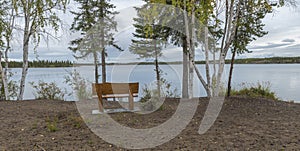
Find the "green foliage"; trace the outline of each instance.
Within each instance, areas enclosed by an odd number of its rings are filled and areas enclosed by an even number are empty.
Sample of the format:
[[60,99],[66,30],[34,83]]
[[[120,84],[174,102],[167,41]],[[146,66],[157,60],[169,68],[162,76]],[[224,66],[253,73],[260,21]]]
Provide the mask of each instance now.
[[243,83],[241,85],[241,89],[239,90],[232,90],[231,93],[234,96],[242,96],[257,97],[261,97],[270,99],[275,100],[279,100],[275,93],[270,90],[271,86],[270,82],[257,82],[257,84]]
[[160,25],[155,24],[159,22],[159,18],[155,18],[158,16],[160,10],[154,6],[150,5],[143,5],[143,6],[139,8],[135,8],[137,11],[137,17],[133,19],[134,21],[135,33],[133,33],[133,34],[136,39],[132,40],[132,43],[129,50],[133,53],[138,55],[142,58],[156,58],[161,56],[161,50],[163,45],[167,43],[168,30]]
[[1,1],[0,4],[0,49],[1,51],[4,46],[3,37],[4,35],[3,34],[5,30],[6,24],[4,16],[6,15],[5,9],[6,9],[5,5],[6,1]]
[[80,32],[82,36],[72,41],[71,41],[69,49],[73,51],[75,58],[79,59],[84,58],[91,56],[93,57],[93,62],[95,66],[95,83],[98,83],[98,76],[99,78],[98,69],[99,60],[98,56],[101,56],[102,70],[102,82],[106,82],[106,63],[105,59],[107,54],[106,51],[106,47],[111,46],[119,50],[123,50],[114,42],[114,34],[117,30],[117,23],[114,17],[119,12],[114,11],[115,5],[111,4],[109,0],[73,0],[79,4],[78,12],[72,11],[71,12],[75,17],[70,30],[76,32]]
[[[88,85],[87,87],[88,81],[81,76],[80,73],[75,70],[72,72],[67,73],[70,75],[64,77],[65,79],[65,83],[72,87],[75,92],[77,99],[82,100],[89,98],[92,96],[91,90],[88,90]],[[72,95],[74,93],[71,93],[68,95]]]
[[35,45],[35,51],[41,40],[41,35],[47,35],[48,39],[51,34],[52,33],[48,33],[49,27],[53,29],[57,32],[59,29],[61,21],[57,14],[58,11],[62,11],[65,12],[66,8],[67,3],[68,4],[69,0],[29,0],[31,1],[25,0],[12,0],[11,2],[13,6],[14,10],[25,23],[21,23],[23,24],[22,28],[24,32],[24,41],[23,45],[29,44],[29,40],[31,37],[33,41],[32,41]]
[[263,27],[264,29],[265,24],[263,24],[263,20],[267,14],[272,12],[272,5],[265,1],[244,0],[239,2],[239,7],[237,7],[235,11],[236,11],[235,15],[237,19],[238,20],[234,20],[233,24],[236,24],[237,27],[235,40],[233,42],[232,47],[235,48],[237,53],[240,54],[247,52],[250,52],[247,48],[248,45],[258,37],[262,37],[268,33],[268,32],[264,31]]
[[165,79],[161,78],[161,92],[160,90],[161,96],[163,98],[159,98],[158,95],[158,91],[156,86],[149,85],[145,85],[143,89],[143,95],[140,100],[141,103],[143,103],[141,107],[145,110],[148,111],[150,111],[160,107],[159,109],[163,110],[164,109],[161,105],[161,100],[159,99],[170,98],[175,98],[179,97],[178,91],[176,88],[172,88],[171,83],[170,83]]
[[57,86],[55,82],[47,83],[40,80],[36,85],[34,82],[30,82],[30,83],[35,90],[35,92],[34,94],[36,99],[41,99],[58,100],[64,100],[64,95],[65,97],[66,90],[64,91]]
[[58,120],[58,118],[56,117],[52,120],[49,118],[46,119],[46,125],[49,132],[55,132],[59,130],[57,126]]
[[[17,95],[17,93],[19,89],[17,81],[10,80],[12,79],[10,78],[14,75],[13,74],[12,72],[9,72],[7,76],[8,76],[8,91],[9,95],[8,96],[9,100],[13,100],[16,99]],[[0,76],[0,100],[5,100],[5,95],[4,86],[2,80],[1,73]]]
[[[120,49],[115,43],[113,38],[114,34],[110,31],[116,31],[117,22],[114,19],[114,15],[118,14],[118,12],[114,11],[115,6],[106,0],[84,0],[86,1],[79,0],[75,0],[75,2],[79,3],[79,12],[71,11],[71,13],[75,15],[74,20],[71,26],[71,31],[80,31],[83,37],[81,37],[70,42],[72,47],[68,47],[75,53],[78,52],[81,54],[75,57],[82,58],[87,56],[96,52],[102,52],[105,47],[111,45],[119,49]],[[99,41],[102,43],[99,45]]]
[[[172,88],[172,87],[171,83],[166,80],[167,79],[161,78],[160,82],[161,84],[161,96],[168,98],[175,98],[179,97],[178,91],[177,88]],[[143,89],[143,98],[142,96],[140,102],[146,102],[151,98],[157,98],[158,96],[158,92],[157,87],[150,85],[145,85]]]

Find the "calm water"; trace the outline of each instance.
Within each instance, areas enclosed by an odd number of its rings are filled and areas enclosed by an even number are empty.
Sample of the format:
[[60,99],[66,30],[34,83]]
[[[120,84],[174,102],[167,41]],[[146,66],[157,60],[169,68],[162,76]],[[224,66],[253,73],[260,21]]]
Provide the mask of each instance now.
[[[256,83],[259,81],[269,81],[271,84],[271,90],[275,91],[279,97],[285,100],[293,100],[300,103],[300,64],[293,64],[275,65],[272,64],[268,65],[236,65],[235,68],[233,78],[233,88],[239,88],[241,83],[245,82],[252,83]],[[154,83],[155,76],[154,67],[153,65],[141,65],[135,66],[133,65],[129,66],[108,66],[107,73],[107,77],[108,81],[119,82],[140,82],[140,93],[145,84],[149,84]],[[29,70],[29,72],[26,83],[34,81],[36,83],[40,80],[47,82],[56,82],[59,87],[67,89],[67,91],[72,92],[72,88],[64,83],[65,79],[64,77],[68,75],[68,72],[72,71],[75,68],[34,68]],[[179,65],[162,65],[161,68],[164,75],[163,77],[169,81],[175,87],[180,91],[181,87],[181,83],[182,67]],[[75,69],[84,77],[90,81],[94,81],[93,73],[94,71],[92,66],[83,66]],[[195,96],[205,96],[205,92],[198,80],[195,76],[194,87],[194,92]],[[27,83],[24,95],[25,99],[34,99],[33,88]],[[13,79],[19,80],[20,78],[21,69],[12,69],[12,71],[16,73]],[[204,74],[204,65],[199,65],[200,71]],[[229,70],[229,66],[226,66],[225,76],[227,80],[227,75]],[[73,96],[67,96],[65,100],[73,100]]]

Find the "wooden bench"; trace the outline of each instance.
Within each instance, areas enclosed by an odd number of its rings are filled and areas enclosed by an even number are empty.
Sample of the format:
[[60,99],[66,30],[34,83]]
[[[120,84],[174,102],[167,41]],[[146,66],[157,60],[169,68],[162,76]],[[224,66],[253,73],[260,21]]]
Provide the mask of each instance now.
[[139,83],[101,83],[99,84],[94,84],[95,88],[98,98],[99,102],[98,103],[99,107],[99,111],[102,112],[104,111],[103,103],[103,99],[108,98],[128,98],[129,104],[129,110],[134,110],[134,102],[133,97],[137,97],[138,95],[139,87]]

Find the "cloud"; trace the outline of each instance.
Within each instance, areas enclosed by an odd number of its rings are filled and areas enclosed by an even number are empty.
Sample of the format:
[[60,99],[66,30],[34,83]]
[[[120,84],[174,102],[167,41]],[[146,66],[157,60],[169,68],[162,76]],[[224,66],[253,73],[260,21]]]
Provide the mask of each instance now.
[[289,43],[283,43],[279,44],[271,43],[266,44],[268,45],[262,46],[255,46],[248,48],[251,49],[272,49],[284,46],[287,46],[291,44]]
[[281,41],[283,42],[292,43],[296,41],[293,39],[285,39]]
[[[244,58],[253,57],[287,56],[300,56],[300,35],[299,37],[300,29],[300,16],[299,12],[291,11],[290,8],[283,7],[278,9],[276,13],[268,15],[264,22],[267,25],[264,29],[270,33],[264,37],[260,38],[249,46],[249,50],[253,50],[253,53],[249,53],[239,56]],[[80,36],[78,33],[69,33],[69,27],[73,21],[74,15],[68,12],[65,14],[59,14],[66,25],[64,34],[63,31],[59,32],[63,37],[58,41],[50,41],[48,48],[44,42],[42,41],[38,50],[39,59],[56,60],[73,60],[72,53],[68,48],[70,41]],[[118,45],[127,51],[133,37],[131,33],[135,31],[132,25],[133,21],[132,18],[136,16],[136,11],[131,7],[143,4],[145,2],[138,0],[112,0],[111,2],[116,5],[116,11],[120,11],[120,14],[116,15],[116,19],[118,22],[118,31],[116,34],[116,40]],[[136,59],[138,56],[130,54],[123,56],[125,58],[120,58],[121,53],[113,48],[108,48],[108,61],[122,61],[127,62]],[[168,48],[164,51],[165,57],[161,58],[172,61],[182,60],[182,52],[181,48]],[[11,59],[20,60],[22,59],[21,43],[22,42],[21,38],[16,38],[14,44],[14,50],[9,54]],[[76,3],[72,0],[68,8],[74,10],[78,9]],[[197,49],[197,60],[203,59],[203,54]],[[37,57],[30,48],[30,61]],[[16,37],[21,37],[17,35]]]
[[299,53],[300,51],[300,44],[296,44],[296,45],[289,46],[285,49],[288,51],[295,52],[295,53]]

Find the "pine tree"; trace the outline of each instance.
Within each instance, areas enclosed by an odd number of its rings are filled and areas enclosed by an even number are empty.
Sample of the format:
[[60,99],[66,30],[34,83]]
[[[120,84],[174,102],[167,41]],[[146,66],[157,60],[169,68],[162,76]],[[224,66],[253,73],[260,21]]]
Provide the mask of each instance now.
[[152,18],[153,14],[157,12],[159,10],[155,10],[155,8],[145,5],[140,8],[136,8],[137,12],[137,18],[134,18],[135,23],[134,25],[135,29],[136,29],[134,34],[133,34],[136,39],[132,40],[132,45],[131,43],[130,50],[131,52],[140,56],[140,58],[152,59],[154,60],[156,76],[158,97],[162,96],[161,95],[161,82],[160,84],[161,76],[161,71],[159,68],[159,58],[162,54],[162,49],[163,45],[167,43],[167,37],[168,29],[165,28],[159,25],[154,25],[159,21],[154,18]]
[[114,20],[114,16],[119,13],[112,10],[116,7],[107,0],[74,0],[80,5],[79,8],[80,11],[78,12],[71,11],[71,13],[75,15],[74,21],[71,28],[72,31],[78,31],[81,33],[82,37],[71,42],[72,47],[69,48],[75,53],[80,53],[75,58],[84,58],[92,54],[94,60],[95,70],[95,82],[98,83],[98,76],[99,78],[98,69],[99,60],[98,62],[98,56],[101,55],[102,71],[102,83],[106,83],[106,46],[112,46],[119,50],[122,49],[115,44],[113,36],[114,36],[113,32],[117,31],[116,27],[118,23]]

